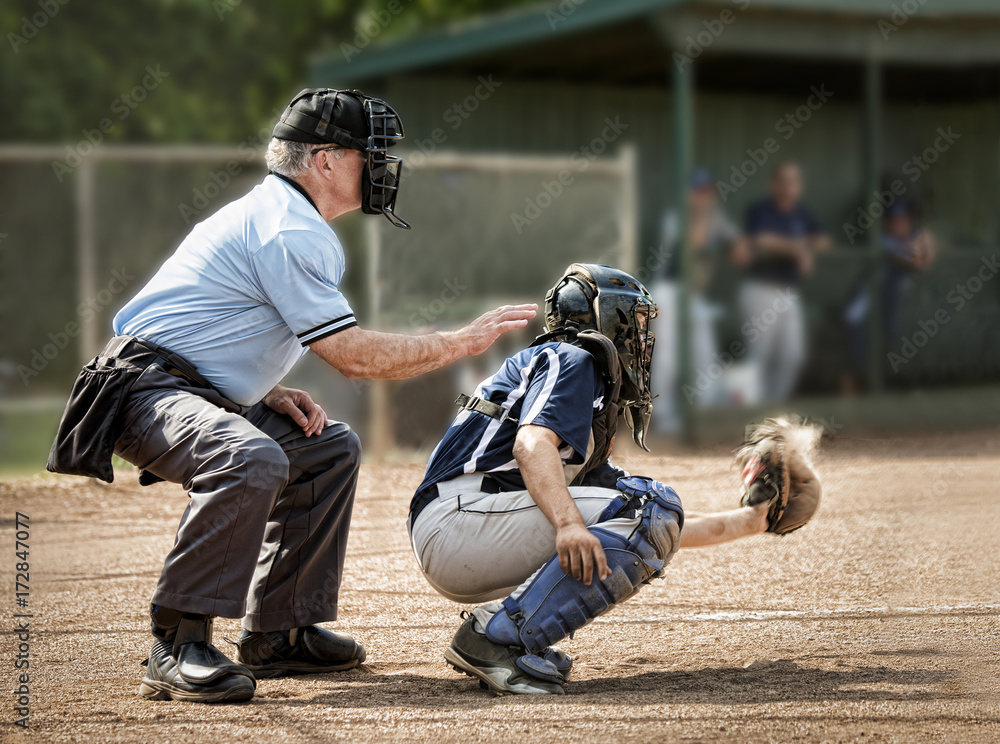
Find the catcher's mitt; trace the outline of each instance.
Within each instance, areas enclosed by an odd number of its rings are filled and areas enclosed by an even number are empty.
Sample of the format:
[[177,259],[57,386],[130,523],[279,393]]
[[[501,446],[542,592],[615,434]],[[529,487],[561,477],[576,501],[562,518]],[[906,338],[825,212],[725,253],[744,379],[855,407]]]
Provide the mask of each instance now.
[[813,517],[819,505],[822,489],[820,481],[812,465],[811,458],[822,432],[818,427],[806,425],[790,417],[766,418],[762,423],[748,427],[743,444],[736,453],[735,462],[742,470],[743,483],[741,505],[745,507],[767,502],[771,504],[768,514],[768,532],[783,535],[802,527]]

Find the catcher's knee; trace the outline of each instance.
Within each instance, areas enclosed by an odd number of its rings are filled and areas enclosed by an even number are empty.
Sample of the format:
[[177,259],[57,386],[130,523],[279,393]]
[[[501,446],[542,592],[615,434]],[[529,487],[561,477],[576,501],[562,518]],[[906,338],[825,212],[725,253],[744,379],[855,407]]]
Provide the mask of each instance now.
[[652,479],[634,476],[619,479],[618,486],[624,496],[643,502],[640,523],[630,545],[632,549],[643,557],[647,564],[654,568],[658,575],[680,547],[680,536],[684,519],[683,508],[679,497],[672,488]]
[[[663,505],[655,500],[648,503],[644,509],[642,519],[639,526],[638,533],[653,548],[656,558],[660,561],[659,572],[669,562],[680,547],[681,539],[681,528],[683,520],[683,513]],[[634,549],[639,553],[639,548],[637,544]]]

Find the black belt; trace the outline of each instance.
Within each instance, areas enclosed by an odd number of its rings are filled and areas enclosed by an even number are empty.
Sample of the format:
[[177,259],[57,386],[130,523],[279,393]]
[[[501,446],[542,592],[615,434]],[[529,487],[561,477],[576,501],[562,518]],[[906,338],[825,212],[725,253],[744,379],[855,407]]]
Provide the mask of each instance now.
[[[431,503],[439,497],[437,483],[434,483],[420,490],[416,493],[411,501],[410,512],[410,524],[412,525],[421,512]],[[483,474],[482,483],[480,489],[482,493],[497,494],[503,491],[499,481],[487,474]]]
[[488,474],[484,474],[480,492],[492,494],[497,494],[503,492],[499,482]]
[[98,356],[111,359],[120,358],[136,362],[141,366],[149,366],[157,363],[169,374],[185,379],[199,387],[208,388],[214,387],[197,371],[196,366],[182,356],[163,347],[132,336],[120,336],[112,339]]

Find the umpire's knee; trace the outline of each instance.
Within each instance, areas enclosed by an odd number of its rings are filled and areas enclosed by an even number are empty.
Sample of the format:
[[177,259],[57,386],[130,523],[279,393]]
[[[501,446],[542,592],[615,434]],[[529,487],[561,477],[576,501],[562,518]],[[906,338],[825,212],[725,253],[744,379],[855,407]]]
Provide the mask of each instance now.
[[329,437],[324,454],[333,462],[342,463],[345,467],[356,470],[360,467],[362,449],[362,445],[359,437],[349,425],[338,422],[331,427],[337,427],[332,430],[328,429]]
[[261,437],[250,442],[243,446],[242,450],[247,462],[248,478],[250,485],[263,490],[278,492],[285,487],[289,477],[289,460],[279,444],[268,437]]
[[361,460],[362,448],[361,440],[355,431],[348,426],[343,442],[343,448],[344,454],[350,466],[355,470],[359,469]]

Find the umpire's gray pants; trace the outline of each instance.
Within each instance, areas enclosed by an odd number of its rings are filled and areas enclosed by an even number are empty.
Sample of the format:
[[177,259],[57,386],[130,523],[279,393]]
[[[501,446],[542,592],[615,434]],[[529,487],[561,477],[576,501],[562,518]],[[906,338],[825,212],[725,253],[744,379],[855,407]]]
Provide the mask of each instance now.
[[145,370],[134,385],[121,415],[125,427],[114,449],[120,457],[168,481],[182,484],[191,496],[151,601],[181,611],[225,617],[244,617],[243,627],[256,631],[274,631],[337,619],[337,603],[360,460],[360,440],[345,423],[331,423],[319,434],[308,438],[291,418],[260,405],[242,409],[213,390],[202,389],[153,365]]

